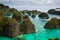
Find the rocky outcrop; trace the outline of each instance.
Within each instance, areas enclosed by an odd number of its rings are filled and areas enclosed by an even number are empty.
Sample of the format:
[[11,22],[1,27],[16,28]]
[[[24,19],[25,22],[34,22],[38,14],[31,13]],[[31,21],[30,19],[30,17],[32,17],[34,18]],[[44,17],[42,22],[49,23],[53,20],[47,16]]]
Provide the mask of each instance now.
[[49,15],[50,14],[53,14],[60,15],[60,10],[56,9],[52,9],[48,10]]
[[34,18],[37,16],[33,14],[31,17]]
[[35,31],[34,23],[33,25],[32,23],[27,15],[23,17],[23,21],[21,25],[20,24],[20,29],[23,34],[30,33],[34,33]]
[[21,25],[20,27],[22,28],[20,29],[23,34],[30,33],[34,33],[35,31],[34,25],[32,24],[30,20],[27,19],[25,20],[24,21]]
[[48,19],[49,17],[47,13],[43,12],[44,13],[41,13],[37,16],[44,19]]
[[60,28],[60,20],[54,17],[55,18],[53,18],[49,21],[48,21],[44,27],[44,28],[49,29],[51,29]]

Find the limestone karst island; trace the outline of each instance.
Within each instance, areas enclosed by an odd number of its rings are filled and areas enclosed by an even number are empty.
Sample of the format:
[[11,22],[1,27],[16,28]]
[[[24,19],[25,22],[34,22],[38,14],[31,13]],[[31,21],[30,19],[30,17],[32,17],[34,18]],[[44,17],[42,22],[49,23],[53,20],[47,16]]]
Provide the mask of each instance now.
[[60,40],[60,4],[59,6],[60,0],[41,0],[43,1],[39,0],[7,0],[3,1],[5,0],[0,0],[0,40]]

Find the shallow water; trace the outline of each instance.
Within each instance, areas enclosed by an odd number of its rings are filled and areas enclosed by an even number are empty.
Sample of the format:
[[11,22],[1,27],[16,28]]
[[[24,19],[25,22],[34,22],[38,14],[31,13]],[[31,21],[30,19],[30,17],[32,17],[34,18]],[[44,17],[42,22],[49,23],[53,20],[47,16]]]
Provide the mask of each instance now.
[[[18,35],[19,39],[21,37],[25,39],[26,40],[48,40],[50,38],[60,38],[60,29],[44,29],[44,25],[46,24],[48,20],[44,20],[40,18],[39,19],[37,14],[36,18],[31,18],[30,16],[30,19],[35,26],[36,32],[36,33],[27,34],[19,36]],[[17,40],[15,39],[11,38],[13,39],[5,37],[0,37],[0,40]],[[49,16],[50,18],[55,17],[60,18],[60,16],[54,15],[49,14]]]

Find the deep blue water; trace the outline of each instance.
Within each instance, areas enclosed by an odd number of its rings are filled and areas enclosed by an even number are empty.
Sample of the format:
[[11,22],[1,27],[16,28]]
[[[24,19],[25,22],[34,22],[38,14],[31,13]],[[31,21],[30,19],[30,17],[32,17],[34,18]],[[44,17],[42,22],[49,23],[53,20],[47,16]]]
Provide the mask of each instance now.
[[[37,33],[26,34],[18,36],[20,38],[24,38],[26,40],[48,40],[50,38],[60,38],[60,29],[44,29],[44,25],[46,24],[48,20],[45,20],[37,17],[39,16],[37,14],[36,18],[31,18],[30,16],[30,19],[35,26],[36,32]],[[5,37],[0,37],[0,40],[16,40],[12,38],[13,39]],[[55,17],[60,18],[60,16],[56,15],[53,15],[49,14],[50,19],[49,20],[53,17]]]

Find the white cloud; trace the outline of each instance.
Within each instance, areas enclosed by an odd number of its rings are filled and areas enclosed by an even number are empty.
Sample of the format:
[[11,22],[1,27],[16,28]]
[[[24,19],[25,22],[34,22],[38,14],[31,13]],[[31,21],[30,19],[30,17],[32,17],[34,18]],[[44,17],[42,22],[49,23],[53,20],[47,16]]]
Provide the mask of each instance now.
[[60,6],[60,1],[58,0],[0,0],[0,4],[1,3],[9,5],[13,5],[26,6]]
[[34,0],[35,3],[42,5],[46,5],[46,6],[51,4],[52,5],[53,4],[53,0]]
[[9,0],[0,0],[0,2],[9,2]]
[[42,10],[43,11],[44,10],[45,11],[51,8],[59,8],[60,6],[60,0],[0,0],[0,3],[7,5],[10,7],[14,7],[15,8],[24,10],[25,9],[31,9],[34,10],[32,9]]
[[47,0],[47,3],[53,3],[53,0]]

